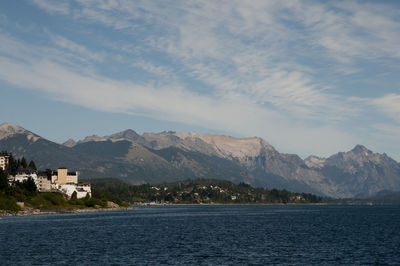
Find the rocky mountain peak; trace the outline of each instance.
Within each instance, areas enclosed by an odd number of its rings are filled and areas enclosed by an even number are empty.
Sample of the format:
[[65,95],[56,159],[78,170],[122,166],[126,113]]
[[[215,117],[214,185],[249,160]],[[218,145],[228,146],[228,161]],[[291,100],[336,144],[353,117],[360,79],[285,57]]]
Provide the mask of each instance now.
[[39,137],[31,132],[19,126],[13,124],[7,123],[2,123],[0,126],[0,140],[3,139],[4,139],[17,134],[25,134],[29,140],[35,141],[40,138]]
[[80,143],[91,142],[95,141],[93,142],[100,141],[105,141],[108,139],[106,138],[95,135],[91,135],[93,136],[88,136],[83,139],[83,140],[77,142]]
[[0,126],[0,138],[4,138],[9,136],[12,135],[16,134],[27,133],[28,131],[23,128],[16,125],[11,124],[7,123],[2,123]]
[[327,159],[312,155],[308,157],[304,160],[304,161],[306,165],[310,168],[322,168],[324,165],[326,160]]
[[334,155],[333,155],[326,160],[326,163],[330,165],[333,164],[338,165],[342,165],[342,167],[350,165],[361,165],[366,162],[371,161],[379,161],[381,157],[381,155],[373,152],[362,145],[356,145],[353,149],[347,152],[340,152]]
[[358,154],[366,155],[372,153],[372,151],[371,151],[364,146],[359,144],[355,146],[351,151],[352,152]]
[[135,141],[139,138],[142,137],[134,131],[135,130],[129,129],[124,131],[123,131],[110,135],[109,137],[113,139],[124,139],[128,140]]
[[68,139],[67,141],[62,144],[63,145],[67,147],[72,147],[76,145],[77,143],[76,141],[72,139]]
[[236,138],[228,136],[220,135],[205,134],[191,133],[176,133],[175,135],[184,140],[189,140],[198,139],[210,145],[222,156],[228,156],[238,158],[253,157],[257,156],[264,150],[275,150],[272,146],[262,139],[257,137],[247,138]]

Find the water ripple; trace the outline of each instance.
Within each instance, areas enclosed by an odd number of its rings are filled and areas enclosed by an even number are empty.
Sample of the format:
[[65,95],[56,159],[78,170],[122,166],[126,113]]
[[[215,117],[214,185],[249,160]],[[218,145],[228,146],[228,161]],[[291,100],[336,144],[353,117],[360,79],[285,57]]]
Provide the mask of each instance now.
[[377,264],[400,265],[400,207],[348,206],[251,206],[179,206],[145,207],[138,210],[114,212],[29,216],[31,217],[6,217],[0,220],[0,265],[129,265],[241,265],[246,264],[263,265],[267,264],[306,265],[315,265],[350,264],[354,265]]

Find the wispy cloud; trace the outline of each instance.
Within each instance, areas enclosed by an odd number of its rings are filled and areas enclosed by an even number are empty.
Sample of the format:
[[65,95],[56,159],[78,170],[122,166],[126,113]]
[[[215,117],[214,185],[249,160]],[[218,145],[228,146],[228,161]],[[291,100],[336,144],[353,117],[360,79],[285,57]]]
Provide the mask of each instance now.
[[174,80],[175,73],[169,69],[165,67],[160,65],[156,65],[151,63],[147,61],[141,60],[140,60],[133,62],[131,65],[134,67],[136,67],[144,70],[150,73],[167,78],[172,80],[173,78]]
[[65,14],[63,15],[69,14],[69,2],[62,0],[57,1],[45,0],[33,0],[34,5],[35,4],[42,9],[50,13],[55,14]]
[[84,46],[76,43],[66,38],[61,36],[55,35],[56,36],[52,36],[52,38],[55,44],[59,47],[68,50],[74,54],[72,55],[77,55],[81,59],[87,58],[91,60],[99,61],[103,61],[104,57],[104,55],[90,51]]
[[373,104],[380,110],[384,112],[393,119],[400,125],[400,94],[396,94],[392,93],[384,96],[380,98],[373,100]]
[[400,26],[397,13],[390,7],[377,3],[364,3],[353,1],[338,1],[332,3],[334,8],[329,5],[321,3],[316,3],[310,4],[297,1],[289,1],[285,2],[290,8],[290,12],[305,28],[305,33],[313,46],[321,47],[327,50],[331,56],[343,63],[350,63],[355,59],[360,57],[370,59],[386,57],[399,57],[399,52],[396,48],[399,38]]

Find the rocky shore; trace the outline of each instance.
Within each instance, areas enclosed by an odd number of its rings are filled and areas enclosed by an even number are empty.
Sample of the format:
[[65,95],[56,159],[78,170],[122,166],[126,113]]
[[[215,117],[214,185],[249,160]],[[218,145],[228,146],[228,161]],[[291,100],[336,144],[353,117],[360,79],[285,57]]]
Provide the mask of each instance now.
[[137,209],[137,207],[108,207],[106,208],[80,208],[82,209],[74,208],[68,208],[46,209],[40,209],[26,208],[20,211],[18,211],[0,210],[0,217],[5,216],[27,216],[31,215],[52,214],[68,214],[81,213],[96,212],[111,211],[132,210]]

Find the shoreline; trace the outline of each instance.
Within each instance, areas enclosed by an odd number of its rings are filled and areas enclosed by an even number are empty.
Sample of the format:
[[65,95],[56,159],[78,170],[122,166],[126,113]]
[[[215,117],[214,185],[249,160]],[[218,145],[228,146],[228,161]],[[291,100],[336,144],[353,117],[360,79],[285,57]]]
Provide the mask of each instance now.
[[70,208],[48,209],[39,209],[27,208],[20,211],[18,211],[0,210],[0,220],[2,218],[1,217],[22,216],[38,215],[51,214],[67,214],[86,213],[97,212],[114,211],[131,210],[135,210],[139,208],[137,207],[112,207],[110,208],[87,208],[77,209]]
[[234,206],[238,206],[261,205],[334,205],[336,204],[326,203],[134,203],[133,206],[186,206],[184,205],[191,206],[204,206],[223,205],[230,206],[230,205]]
[[132,210],[136,210],[142,207],[150,207],[152,206],[157,207],[164,206],[168,207],[173,206],[214,206],[218,205],[235,206],[248,206],[255,205],[264,206],[268,205],[283,206],[346,206],[369,206],[374,205],[378,206],[391,205],[393,204],[351,204],[329,203],[265,203],[204,203],[200,204],[190,203],[175,203],[171,204],[161,203],[152,204],[148,203],[136,203],[131,206],[127,207],[115,207],[93,208],[67,208],[45,209],[39,209],[27,208],[20,211],[0,210],[0,220],[2,217],[23,216],[37,215],[52,214],[74,214],[81,213],[102,212],[115,211]]
[[26,208],[19,211],[4,210],[0,210],[0,217],[23,216],[37,215],[52,214],[72,214],[81,213],[102,212],[111,211],[132,210],[136,210],[141,207],[158,206],[204,206],[227,205],[237,206],[254,205],[331,205],[324,203],[289,203],[285,204],[281,203],[202,203],[200,204],[192,203],[144,203],[136,203],[131,206],[127,207],[115,207],[93,208],[65,208],[43,209]]

